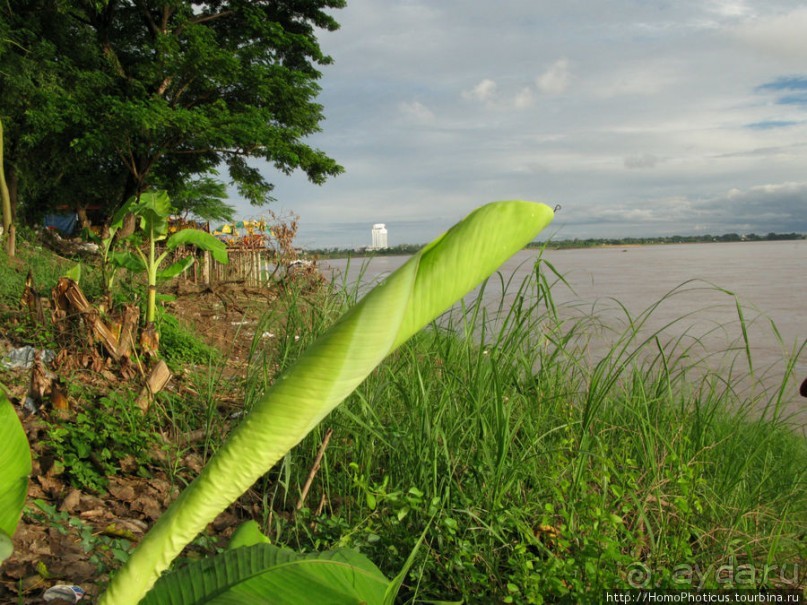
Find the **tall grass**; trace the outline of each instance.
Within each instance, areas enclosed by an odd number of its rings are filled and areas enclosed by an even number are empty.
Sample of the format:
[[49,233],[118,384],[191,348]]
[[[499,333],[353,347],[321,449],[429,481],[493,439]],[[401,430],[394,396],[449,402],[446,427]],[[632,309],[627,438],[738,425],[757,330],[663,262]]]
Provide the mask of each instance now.
[[[686,327],[693,317],[682,317],[656,331],[647,327],[658,307],[688,292],[680,287],[636,317],[620,306],[625,328],[617,331],[597,315],[555,305],[551,291],[566,284],[550,264],[539,260],[532,277],[519,285],[502,276],[398,350],[260,485],[265,505],[264,528],[274,540],[305,550],[338,544],[358,547],[391,575],[398,570],[425,527],[429,547],[409,575],[404,598],[411,600],[439,599],[472,602],[599,602],[602,589],[639,587],[746,587],[803,585],[807,566],[807,441],[789,429],[782,410],[794,364],[787,363],[779,390],[747,389],[752,352],[740,306],[740,347],[719,351]],[[255,339],[247,403],[360,293],[355,287],[347,298],[341,286],[340,295],[317,298],[293,290],[283,312],[268,315],[258,333],[275,330],[282,346]],[[304,504],[299,497],[327,429],[334,430],[313,487]],[[594,351],[591,343],[602,333],[610,334],[609,347]],[[498,304],[485,303],[486,288],[500,292]],[[778,567],[762,578],[763,565]]]

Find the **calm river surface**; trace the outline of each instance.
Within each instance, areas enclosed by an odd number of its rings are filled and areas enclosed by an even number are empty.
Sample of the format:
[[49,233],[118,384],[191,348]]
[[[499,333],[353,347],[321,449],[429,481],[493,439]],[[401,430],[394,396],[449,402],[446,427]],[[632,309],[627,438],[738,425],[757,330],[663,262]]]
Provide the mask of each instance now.
[[[617,329],[626,322],[622,304],[634,318],[659,301],[665,299],[652,313],[646,325],[652,331],[661,329],[671,340],[684,334],[701,342],[704,355],[721,352],[733,347],[742,349],[742,332],[738,318],[737,301],[741,306],[747,327],[755,373],[768,388],[778,387],[785,372],[785,360],[807,340],[807,240],[787,241],[687,244],[546,251],[543,256],[568,282],[569,287],[557,282],[551,292],[563,315],[594,314]],[[516,286],[532,272],[538,251],[525,250],[518,253],[501,268],[504,278],[512,277]],[[405,262],[408,257],[375,257],[367,265],[362,281],[371,282],[389,273]],[[788,411],[800,415],[805,426],[807,399],[798,398],[795,380],[789,386]],[[491,307],[499,303],[501,280],[491,280],[484,297]],[[795,362],[795,373],[799,382],[807,376],[807,354],[806,350]],[[344,272],[347,260],[330,260],[323,263],[323,269]],[[356,281],[362,261],[353,259],[346,280]],[[776,326],[781,342],[771,325]]]

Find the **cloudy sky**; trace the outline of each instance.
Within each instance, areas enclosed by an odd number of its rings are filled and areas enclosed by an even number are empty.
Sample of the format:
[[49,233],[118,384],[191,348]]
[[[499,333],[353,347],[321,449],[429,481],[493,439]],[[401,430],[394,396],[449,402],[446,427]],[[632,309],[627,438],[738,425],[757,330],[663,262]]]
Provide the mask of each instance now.
[[[426,242],[483,202],[501,199],[530,199],[563,206],[550,230],[552,238],[807,231],[807,8],[802,1],[768,0],[501,0],[348,0],[348,8],[334,13],[342,29],[320,35],[321,45],[336,63],[324,69],[321,98],[327,119],[312,143],[343,164],[347,173],[318,188],[300,175],[286,177],[265,171],[275,184],[276,210],[290,210],[301,216],[299,244],[309,247],[369,245],[371,224],[386,222],[391,244]],[[260,216],[260,210],[238,202],[240,216]]]

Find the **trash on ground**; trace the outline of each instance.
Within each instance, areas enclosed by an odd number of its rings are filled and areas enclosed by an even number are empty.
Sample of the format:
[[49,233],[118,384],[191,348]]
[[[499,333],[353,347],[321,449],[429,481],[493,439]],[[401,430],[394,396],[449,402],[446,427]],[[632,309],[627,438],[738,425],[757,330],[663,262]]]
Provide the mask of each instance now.
[[56,585],[46,590],[43,597],[46,602],[59,601],[70,603],[76,603],[84,597],[86,593],[81,587],[74,585]]
[[[3,368],[10,369],[22,368],[27,369],[32,367],[37,350],[33,346],[28,345],[11,350],[2,360]],[[41,360],[45,363],[51,362],[55,357],[55,353],[51,350],[44,349],[39,351]]]

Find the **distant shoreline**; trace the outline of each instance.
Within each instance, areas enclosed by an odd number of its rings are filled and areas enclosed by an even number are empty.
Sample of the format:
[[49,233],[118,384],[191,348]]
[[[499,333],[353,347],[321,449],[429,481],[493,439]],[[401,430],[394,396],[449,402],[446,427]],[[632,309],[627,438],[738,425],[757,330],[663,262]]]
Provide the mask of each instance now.
[[[720,235],[652,237],[644,238],[599,238],[564,240],[544,242],[532,242],[525,247],[529,249],[538,249],[545,248],[551,250],[599,248],[634,248],[644,246],[707,243],[755,242],[764,241],[790,241],[807,239],[807,234],[794,233],[758,235],[754,234],[740,235],[732,233]],[[415,254],[426,244],[402,244],[379,250],[336,248],[303,250],[306,256],[321,259],[358,258],[367,258],[379,256],[403,256]]]

